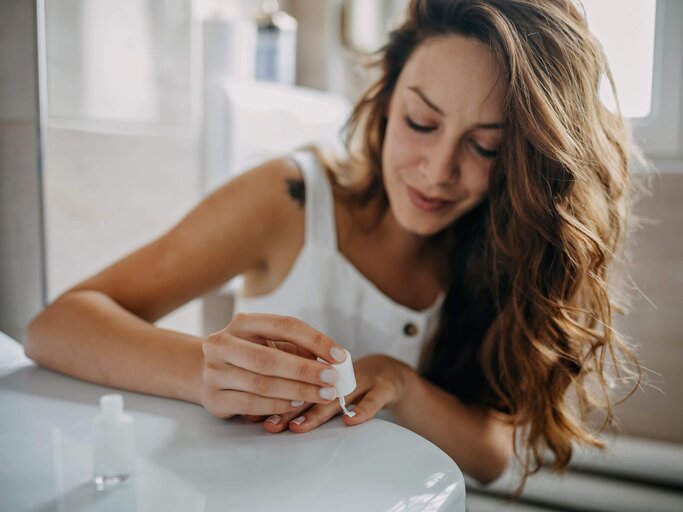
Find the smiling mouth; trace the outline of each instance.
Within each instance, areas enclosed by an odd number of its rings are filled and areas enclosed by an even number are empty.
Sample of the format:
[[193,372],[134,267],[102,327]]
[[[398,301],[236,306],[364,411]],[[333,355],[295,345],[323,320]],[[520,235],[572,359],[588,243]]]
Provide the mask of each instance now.
[[409,197],[415,206],[423,210],[432,212],[440,210],[448,206],[452,205],[455,201],[438,198],[432,198],[423,194],[411,187],[406,185]]

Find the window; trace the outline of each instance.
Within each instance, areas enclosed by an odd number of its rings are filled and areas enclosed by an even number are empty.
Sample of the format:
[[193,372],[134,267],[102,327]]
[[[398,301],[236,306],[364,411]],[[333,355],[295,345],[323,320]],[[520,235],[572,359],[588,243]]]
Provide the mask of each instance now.
[[[623,114],[631,119],[636,140],[660,171],[680,171],[683,167],[683,104],[680,91],[683,86],[683,34],[680,28],[683,23],[683,3],[679,0],[583,0],[590,28],[602,43],[613,73]],[[604,101],[609,106],[615,105],[608,90],[603,87]]]
[[[632,0],[625,2],[621,0],[584,0],[584,6],[590,29],[601,43],[610,64],[623,114],[631,118],[647,118],[651,112],[654,56],[656,0]],[[616,106],[609,83],[605,80],[601,86],[601,96],[606,105],[614,110]]]
[[[50,302],[70,287],[165,232],[199,200],[199,186],[191,112],[191,3],[186,0],[97,0],[41,0],[44,7],[45,62],[41,63],[46,74],[48,107],[42,130],[44,138],[44,194],[47,254],[47,297]],[[159,321],[160,326],[194,334],[201,333],[199,301],[193,301]]]

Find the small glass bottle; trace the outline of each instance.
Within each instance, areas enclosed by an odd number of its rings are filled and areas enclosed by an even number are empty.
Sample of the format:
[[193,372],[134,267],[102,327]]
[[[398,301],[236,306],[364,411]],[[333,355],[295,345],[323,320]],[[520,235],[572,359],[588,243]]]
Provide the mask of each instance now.
[[100,398],[101,413],[94,419],[93,430],[93,466],[94,482],[98,490],[119,484],[125,480],[134,472],[135,463],[134,420],[130,415],[123,412],[123,397],[119,394],[108,394]]

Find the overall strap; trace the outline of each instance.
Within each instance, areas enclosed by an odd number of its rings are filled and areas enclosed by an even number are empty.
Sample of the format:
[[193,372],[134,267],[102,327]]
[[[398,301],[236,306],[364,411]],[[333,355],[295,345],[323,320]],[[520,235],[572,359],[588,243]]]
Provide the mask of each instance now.
[[312,243],[319,246],[337,250],[337,241],[335,215],[332,187],[325,171],[315,154],[310,151],[295,151],[292,156],[302,171],[305,184],[305,217],[306,243]]

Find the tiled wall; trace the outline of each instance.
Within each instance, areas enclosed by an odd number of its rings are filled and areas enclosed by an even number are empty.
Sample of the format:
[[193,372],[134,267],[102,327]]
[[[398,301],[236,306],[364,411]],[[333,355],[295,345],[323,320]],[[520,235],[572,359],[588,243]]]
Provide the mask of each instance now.
[[646,369],[644,386],[617,409],[622,429],[625,433],[683,443],[683,206],[683,167],[679,173],[667,173],[654,177],[651,186],[652,195],[641,200],[637,208],[638,214],[644,218],[642,227],[633,237],[631,276],[646,297],[636,297],[629,314],[617,319],[617,329],[629,337],[638,345],[641,363]]

